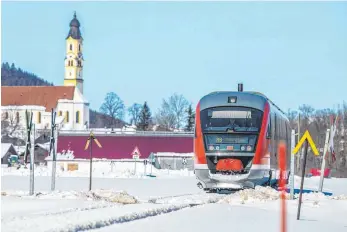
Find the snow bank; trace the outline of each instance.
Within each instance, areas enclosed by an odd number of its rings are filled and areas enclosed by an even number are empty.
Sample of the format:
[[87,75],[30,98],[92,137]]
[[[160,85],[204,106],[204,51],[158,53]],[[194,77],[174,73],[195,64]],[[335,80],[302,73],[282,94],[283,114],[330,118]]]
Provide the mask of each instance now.
[[[238,204],[253,203],[259,203],[279,200],[281,192],[277,191],[273,188],[269,187],[256,186],[255,189],[247,189],[239,191],[234,194],[229,195],[219,201],[219,203],[227,203],[229,204],[234,203]],[[302,200],[307,200],[316,201],[325,199],[340,200],[347,200],[347,195],[333,196],[326,196],[322,193],[316,192],[311,193],[302,193]],[[290,194],[286,192],[285,197],[288,201],[290,198]],[[295,194],[293,198],[297,199],[299,198],[299,194]]]
[[32,199],[57,199],[55,200],[62,199],[79,199],[93,201],[102,201],[123,204],[136,204],[140,202],[134,197],[130,195],[125,191],[116,191],[111,189],[107,190],[103,189],[96,189],[98,190],[86,191],[66,191],[44,192],[36,192],[33,196],[29,196],[27,191],[3,192],[2,191],[2,196],[13,196]]

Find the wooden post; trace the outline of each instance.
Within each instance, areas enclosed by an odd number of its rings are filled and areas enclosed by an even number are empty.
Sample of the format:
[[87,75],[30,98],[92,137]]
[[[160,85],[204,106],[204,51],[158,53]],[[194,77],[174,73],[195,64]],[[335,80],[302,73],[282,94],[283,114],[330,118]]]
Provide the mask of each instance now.
[[302,170],[302,176],[300,188],[299,202],[298,207],[297,216],[297,220],[301,219],[300,218],[300,215],[302,199],[302,195],[304,182],[305,174],[306,164],[308,148],[308,142],[306,139],[305,144],[305,150],[303,163]]

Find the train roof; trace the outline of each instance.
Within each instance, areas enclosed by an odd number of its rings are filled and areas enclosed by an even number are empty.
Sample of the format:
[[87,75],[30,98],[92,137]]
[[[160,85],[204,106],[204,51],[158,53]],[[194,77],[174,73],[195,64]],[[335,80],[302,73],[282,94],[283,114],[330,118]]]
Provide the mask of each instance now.
[[[254,91],[241,91],[243,92],[235,91],[214,91],[216,92],[212,92],[204,96],[200,101],[201,102],[202,102],[206,101],[206,98],[208,98],[214,95],[220,94],[224,96],[225,95],[230,95],[238,97],[239,96],[244,95],[242,96],[249,95],[261,97],[259,99],[254,105],[259,107],[254,107],[259,109],[260,107],[261,102],[269,101],[268,102],[281,113],[285,115],[285,113],[272,101],[265,95],[262,93]],[[202,108],[208,108],[208,105],[211,105],[209,104],[203,104]],[[254,97],[253,99],[255,99]]]

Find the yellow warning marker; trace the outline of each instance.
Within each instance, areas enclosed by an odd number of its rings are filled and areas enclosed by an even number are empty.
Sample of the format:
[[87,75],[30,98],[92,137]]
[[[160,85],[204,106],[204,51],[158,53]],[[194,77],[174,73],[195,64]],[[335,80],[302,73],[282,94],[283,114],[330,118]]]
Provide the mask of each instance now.
[[92,138],[93,140],[97,145],[100,149],[102,147],[98,140],[97,140],[92,132],[90,132],[90,134],[86,142],[86,144],[84,150],[87,150],[90,144],[90,166],[89,183],[89,191],[91,191],[92,185],[92,162],[93,158],[92,151],[92,146],[91,142]]
[[90,144],[90,140],[93,139],[93,140],[97,145],[100,149],[102,147],[100,143],[95,137],[93,133],[91,131],[89,138],[88,137],[85,147],[84,151],[85,150],[87,150]]
[[87,150],[89,146],[90,142],[90,138],[88,138],[85,146],[84,150]]
[[297,153],[303,144],[306,139],[307,139],[308,142],[312,149],[313,153],[317,156],[319,155],[319,153],[314,142],[313,141],[311,136],[308,131],[307,129],[306,131],[294,149],[293,152],[295,154]]

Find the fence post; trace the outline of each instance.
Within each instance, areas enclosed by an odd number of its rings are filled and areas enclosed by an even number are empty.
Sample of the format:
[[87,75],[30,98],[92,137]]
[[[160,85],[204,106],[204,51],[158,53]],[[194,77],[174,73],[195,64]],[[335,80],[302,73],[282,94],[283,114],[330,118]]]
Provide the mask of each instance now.
[[326,133],[326,137],[325,142],[323,153],[323,158],[321,168],[320,178],[319,187],[319,192],[322,192],[323,186],[324,177],[325,161],[327,150],[328,150],[329,142],[330,129],[327,129]]
[[290,181],[290,199],[293,200],[294,198],[294,183],[295,169],[294,164],[295,166],[295,156],[293,152],[293,151],[295,147],[295,130],[292,130],[291,137],[291,152],[290,157],[291,155],[290,169],[290,173],[291,173],[289,181]]

